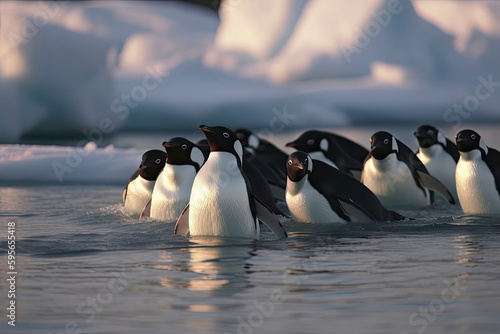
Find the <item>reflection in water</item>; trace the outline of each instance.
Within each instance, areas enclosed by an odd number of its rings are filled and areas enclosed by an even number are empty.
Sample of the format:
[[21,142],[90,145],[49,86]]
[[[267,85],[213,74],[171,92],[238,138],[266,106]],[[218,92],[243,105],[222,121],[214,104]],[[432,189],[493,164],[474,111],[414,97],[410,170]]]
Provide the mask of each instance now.
[[191,272],[198,274],[195,278],[191,279],[189,283],[188,289],[192,291],[204,291],[212,294],[228,296],[236,293],[247,287],[246,273],[250,265],[245,263],[251,256],[251,254],[255,249],[255,241],[243,241],[235,239],[211,238],[204,238],[196,238],[191,241],[197,245],[188,249],[190,256],[189,264],[188,265]]
[[[199,237],[191,239],[190,247],[183,249],[175,254],[170,251],[161,251],[160,256],[162,261],[155,265],[155,269],[165,270],[167,274],[160,277],[160,284],[165,287],[187,289],[191,291],[199,291],[219,296],[230,296],[247,287],[248,283],[246,279],[247,272],[251,265],[245,262],[251,257],[255,247],[255,241],[210,237]],[[210,305],[190,305],[198,311],[210,311]],[[179,262],[179,253],[185,253],[188,257],[187,261]]]
[[479,240],[478,242],[477,237],[471,234],[462,234],[454,237],[453,242],[453,247],[458,250],[456,257],[456,264],[466,264],[465,266],[469,267],[473,267],[477,266],[477,263],[475,255],[478,253]]

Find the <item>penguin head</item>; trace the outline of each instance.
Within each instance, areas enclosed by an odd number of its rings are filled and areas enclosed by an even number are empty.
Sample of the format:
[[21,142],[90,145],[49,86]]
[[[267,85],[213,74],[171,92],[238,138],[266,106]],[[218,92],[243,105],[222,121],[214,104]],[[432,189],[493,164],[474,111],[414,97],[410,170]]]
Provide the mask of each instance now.
[[235,134],[245,148],[249,148],[255,150],[259,148],[260,144],[260,140],[257,135],[247,129],[241,128],[235,131]]
[[470,129],[466,129],[459,132],[456,137],[456,141],[457,147],[460,152],[468,152],[477,149],[483,152],[481,153],[488,154],[488,148],[484,141],[478,133]]
[[208,141],[210,148],[210,152],[227,152],[231,153],[237,157],[240,164],[243,158],[243,147],[241,143],[236,136],[234,132],[227,128],[221,126],[211,127],[205,125],[201,125],[200,128],[204,133]]
[[423,125],[418,127],[414,133],[414,136],[418,139],[419,147],[424,148],[428,148],[436,144],[440,144],[446,147],[447,143],[445,137],[440,130],[430,125]]
[[167,158],[166,163],[173,165],[190,165],[194,166],[196,170],[199,170],[205,161],[205,158],[201,150],[195,144],[188,140],[184,138],[180,137],[176,137],[162,143],[163,147],[164,146],[167,153]]
[[287,174],[289,179],[294,182],[298,182],[302,180],[306,175],[312,172],[312,168],[313,164],[311,157],[306,153],[302,151],[296,151],[288,156],[286,164],[287,170]]
[[397,140],[390,133],[383,131],[374,133],[370,139],[371,149],[371,156],[378,160],[382,160],[386,158],[389,154],[394,153],[398,153],[399,150]]
[[140,176],[147,180],[151,181],[156,179],[159,173],[165,165],[167,157],[166,153],[160,150],[151,150],[144,153],[142,157],[140,166],[139,167],[139,172]]
[[295,141],[287,143],[285,147],[291,147],[301,151],[309,153],[313,152],[322,151],[327,151],[329,145],[328,140],[324,133],[319,131],[311,130],[305,132],[298,137]]

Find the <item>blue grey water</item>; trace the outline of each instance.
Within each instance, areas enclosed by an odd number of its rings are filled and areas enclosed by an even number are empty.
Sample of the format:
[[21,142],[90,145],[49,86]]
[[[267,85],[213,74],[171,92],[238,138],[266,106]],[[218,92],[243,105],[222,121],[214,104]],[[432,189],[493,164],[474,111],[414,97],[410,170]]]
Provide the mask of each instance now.
[[[277,241],[269,230],[264,230],[260,241],[223,238],[198,238],[173,235],[174,224],[150,220],[141,221],[126,214],[120,205],[123,186],[75,185],[7,185],[0,188],[0,267],[5,275],[0,281],[0,333],[349,333],[499,333],[500,326],[500,217],[469,216],[440,199],[432,207],[402,212],[416,219],[393,223],[354,224],[338,226],[315,224],[284,223],[290,238]],[[7,325],[7,230],[7,222],[16,222],[16,328]]]

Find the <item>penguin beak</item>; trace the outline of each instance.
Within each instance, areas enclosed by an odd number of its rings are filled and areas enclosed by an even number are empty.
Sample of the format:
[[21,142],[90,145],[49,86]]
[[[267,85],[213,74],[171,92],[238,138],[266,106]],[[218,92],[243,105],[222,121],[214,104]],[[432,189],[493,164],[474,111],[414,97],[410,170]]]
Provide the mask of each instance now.
[[142,164],[139,168],[140,171],[141,169],[141,171],[147,168],[147,166],[143,165]]
[[305,167],[301,164],[297,165],[297,167],[299,170],[303,170],[304,168]]
[[171,143],[167,141],[166,141],[162,143],[162,146],[166,148],[168,147],[172,147]]
[[206,132],[211,132],[211,131],[210,127],[209,127],[205,125],[200,125],[200,130],[203,130],[201,131],[208,133]]
[[290,147],[294,148],[296,144],[296,142],[294,141],[292,142],[290,142],[285,145],[286,147]]

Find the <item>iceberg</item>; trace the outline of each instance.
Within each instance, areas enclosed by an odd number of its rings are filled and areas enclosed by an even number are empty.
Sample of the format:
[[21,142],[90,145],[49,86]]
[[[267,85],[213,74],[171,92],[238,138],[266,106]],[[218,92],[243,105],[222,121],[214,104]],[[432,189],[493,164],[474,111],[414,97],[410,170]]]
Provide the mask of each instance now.
[[[370,124],[388,122],[420,122],[455,125],[470,122],[498,121],[500,70],[498,59],[500,48],[500,3],[490,2],[374,0],[355,7],[348,1],[309,0],[241,1],[223,1],[219,18],[213,11],[181,2],[89,2],[43,1],[25,3],[1,2],[0,61],[0,142],[17,143],[25,138],[66,136],[88,139],[87,133],[106,126],[109,136],[126,131],[167,131],[195,129],[201,123],[274,130],[314,127],[337,127],[349,124]],[[284,111],[295,116],[283,119]]]

